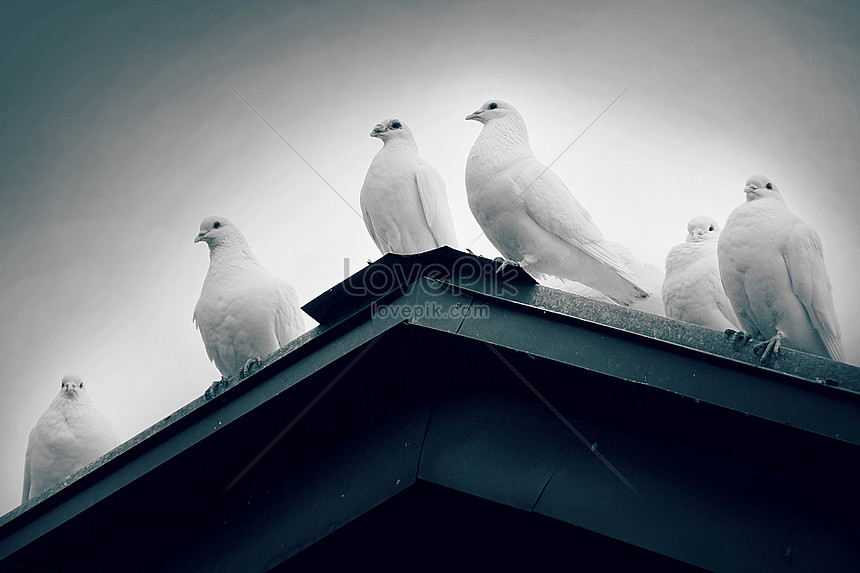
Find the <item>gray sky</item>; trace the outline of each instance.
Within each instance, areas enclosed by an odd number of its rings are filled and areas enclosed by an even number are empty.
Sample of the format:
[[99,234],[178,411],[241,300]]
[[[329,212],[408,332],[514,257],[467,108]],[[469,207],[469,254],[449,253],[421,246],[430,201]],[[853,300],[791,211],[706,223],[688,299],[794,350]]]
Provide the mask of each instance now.
[[0,15],[0,359],[6,367],[0,413],[0,514],[19,504],[27,433],[56,393],[63,373],[76,372],[84,377],[94,402],[125,440],[200,395],[219,374],[208,360],[191,317],[209,260],[206,247],[192,242],[205,215],[226,215],[241,227],[262,264],[294,285],[303,304],[343,279],[344,258],[354,272],[379,255],[359,217],[229,89],[229,81],[356,210],[364,173],[381,144],[368,133],[382,118],[397,117],[411,126],[423,157],[443,173],[461,245],[487,256],[497,256],[467,209],[463,177],[466,155],[482,126],[462,119],[488,99],[499,98],[516,105],[527,121],[536,155],[548,164],[632,81],[632,88],[553,166],[610,239],[626,244],[640,258],[661,266],[669,248],[683,240],[688,219],[704,213],[722,221],[743,200],[742,185],[751,174],[764,173],[778,184],[789,206],[821,234],[849,362],[860,365],[860,276],[858,272],[860,193],[860,9],[855,2],[783,6],[778,2],[682,2],[673,0],[492,2],[408,2],[124,1],[32,2],[1,0]]

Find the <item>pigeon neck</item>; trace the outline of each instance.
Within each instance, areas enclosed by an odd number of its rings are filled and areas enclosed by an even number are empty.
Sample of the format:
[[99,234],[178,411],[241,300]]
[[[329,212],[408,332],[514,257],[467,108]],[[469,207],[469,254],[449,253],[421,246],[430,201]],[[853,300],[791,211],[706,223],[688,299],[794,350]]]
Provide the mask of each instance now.
[[493,155],[502,156],[508,159],[529,157],[533,156],[525,123],[520,116],[515,114],[486,123],[476,143],[477,151],[485,151],[481,147],[486,147],[493,150]]
[[210,250],[210,262],[226,258],[233,260],[237,259],[250,261],[256,263],[257,261],[244,238],[240,236],[228,236],[221,239],[217,244],[213,244]]
[[59,395],[53,401],[62,409],[75,407],[82,404],[89,404],[90,402],[88,396],[85,392],[79,392],[73,396],[66,395],[64,391],[61,391]]
[[671,249],[667,255],[665,263],[667,269],[683,263],[688,263],[699,259],[706,254],[711,253],[716,256],[716,241],[699,241],[697,242],[687,242],[677,245]]
[[761,189],[757,189],[756,191],[748,193],[746,198],[746,202],[751,202],[765,199],[769,199],[777,201],[784,204],[784,200],[782,196],[779,192],[772,190]]
[[399,149],[405,149],[413,151],[417,153],[418,151],[416,142],[408,137],[398,137],[396,138],[390,139],[383,142],[383,148],[386,148],[390,150]]
[[717,238],[712,236],[710,237],[702,237],[698,238],[689,237],[686,239],[686,243],[691,244],[705,244],[711,242],[716,242]]

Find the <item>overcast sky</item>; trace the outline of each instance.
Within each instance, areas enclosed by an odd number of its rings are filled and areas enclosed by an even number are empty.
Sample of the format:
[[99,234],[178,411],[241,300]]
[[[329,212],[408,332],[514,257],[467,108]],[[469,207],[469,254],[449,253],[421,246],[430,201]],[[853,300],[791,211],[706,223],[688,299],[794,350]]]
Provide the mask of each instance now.
[[0,514],[19,504],[27,435],[69,371],[83,375],[93,400],[124,441],[200,395],[218,375],[190,318],[209,262],[206,245],[191,243],[204,216],[227,215],[243,230],[262,264],[294,285],[303,304],[343,279],[344,258],[354,272],[379,255],[361,220],[224,82],[229,82],[356,210],[366,169],[381,143],[368,134],[381,119],[395,116],[411,126],[423,156],[443,174],[461,245],[487,256],[497,256],[467,209],[463,175],[467,153],[482,127],[463,118],[489,99],[502,98],[518,108],[527,122],[536,156],[549,164],[632,81],[631,89],[553,166],[609,238],[627,245],[640,258],[661,266],[669,247],[683,241],[688,219],[706,213],[721,222],[744,199],[743,184],[750,175],[762,172],[778,184],[789,206],[821,234],[849,362],[860,365],[860,226],[855,222],[860,211],[860,11],[857,3],[701,2],[667,0],[491,2],[443,1],[432,2],[128,1],[33,2],[0,0],[0,357],[6,373],[0,384]]

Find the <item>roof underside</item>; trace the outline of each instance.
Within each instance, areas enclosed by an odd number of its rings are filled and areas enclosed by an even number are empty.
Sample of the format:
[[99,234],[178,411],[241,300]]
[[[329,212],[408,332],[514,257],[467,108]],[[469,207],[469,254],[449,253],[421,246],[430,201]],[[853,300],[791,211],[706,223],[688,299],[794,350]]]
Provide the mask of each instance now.
[[[373,540],[367,554],[409,555],[392,547],[407,536],[415,550],[437,550],[444,503],[458,507],[476,523],[508,523],[523,530],[540,527],[550,535],[576,535],[584,550],[625,546],[634,563],[648,558],[662,569],[685,570],[685,563],[715,570],[782,570],[789,560],[808,570],[852,570],[860,556],[851,525],[860,513],[860,495],[848,480],[860,452],[860,403],[853,389],[860,381],[856,368],[788,350],[778,361],[789,373],[753,366],[747,352],[736,353],[718,333],[537,287],[517,269],[510,279],[495,274],[489,261],[442,249],[416,257],[386,257],[374,264],[406,278],[369,293],[356,291],[378,267],[369,267],[305,307],[322,326],[269,358],[264,368],[209,402],[202,398],[107,456],[74,480],[0,520],[0,564],[63,571],[121,568],[128,570],[265,570],[284,564],[318,563],[326,555]],[[451,270],[465,259],[485,268],[467,282]],[[405,523],[400,535],[367,535],[376,528],[382,534],[394,515]],[[539,540],[524,534],[520,555],[543,550]],[[465,312],[415,315],[433,305]],[[333,533],[366,513],[356,526]]]
[[406,489],[272,570],[278,572],[375,570],[382,571],[535,571],[560,569],[574,571],[659,571],[663,573],[690,573],[704,570],[536,513],[520,510],[420,480]]

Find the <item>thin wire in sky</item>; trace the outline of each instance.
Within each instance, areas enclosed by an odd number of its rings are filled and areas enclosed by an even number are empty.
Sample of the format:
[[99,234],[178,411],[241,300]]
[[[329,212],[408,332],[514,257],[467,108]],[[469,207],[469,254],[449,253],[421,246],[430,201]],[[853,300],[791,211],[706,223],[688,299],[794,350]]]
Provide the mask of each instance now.
[[310,169],[351,209],[357,216],[363,220],[362,216],[310,163],[271,125],[240,93],[226,80],[222,79],[227,86],[260,118]]
[[479,234],[466,248],[472,247],[477,240],[487,232],[507,211],[516,202],[538,181],[543,174],[547,171],[576,143],[635,83],[635,79],[623,89],[620,94],[589,123],[573,140],[553,161],[549,163],[543,171],[492,221],[490,225]]
[[484,340],[485,345],[541,400],[566,427],[580,439],[604,464],[609,469],[637,496],[638,492],[634,487],[595,447],[536,389],[495,347]]

